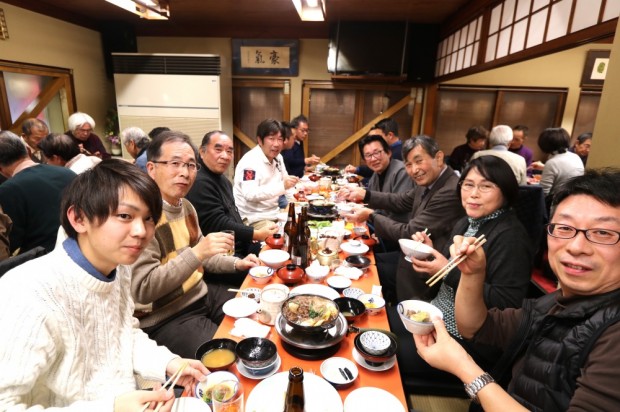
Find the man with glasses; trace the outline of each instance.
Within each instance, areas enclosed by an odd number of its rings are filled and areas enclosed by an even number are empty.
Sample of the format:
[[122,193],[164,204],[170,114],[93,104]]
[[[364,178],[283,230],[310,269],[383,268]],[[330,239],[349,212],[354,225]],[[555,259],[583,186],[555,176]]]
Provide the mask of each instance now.
[[199,227],[197,214],[191,203],[184,198],[194,182],[199,167],[195,148],[187,135],[173,130],[161,133],[152,140],[147,150],[147,172],[159,187],[163,201],[163,213],[155,229],[155,235],[132,267],[132,281],[131,292],[136,305],[136,315],[139,319],[141,328],[155,341],[184,357],[194,357],[197,349],[201,344],[211,339],[224,316],[221,305],[234,296],[225,286],[209,283],[209,273],[232,273],[246,270],[258,264],[258,259],[252,254],[243,259],[225,254],[234,247],[232,235],[222,233],[213,233],[203,236]]
[[300,115],[291,120],[294,141],[286,149],[282,151],[282,155],[287,171],[290,175],[296,176],[300,178],[304,175],[306,168],[314,166],[320,162],[320,158],[314,154],[305,158],[304,142],[307,137],[309,132],[308,120],[304,115]]
[[[399,137],[398,124],[393,118],[384,118],[373,126],[368,133],[368,135],[377,135],[382,137],[389,146],[393,159],[403,160],[402,151],[402,142]],[[355,166],[351,165],[346,166],[345,172],[350,173],[354,173],[363,176],[367,181],[372,175],[373,171],[366,162],[366,165]]]
[[283,161],[281,153],[284,143],[281,123],[273,119],[266,119],[257,126],[257,145],[243,156],[239,161],[235,171],[233,191],[236,205],[240,215],[244,222],[259,230],[277,221],[277,214],[279,210],[278,201],[280,196],[295,185],[300,179],[296,176],[289,175]]
[[68,117],[68,122],[69,130],[65,134],[69,136],[79,145],[82,152],[87,155],[93,155],[105,159],[112,157],[106,150],[100,139],[93,131],[95,123],[92,117],[85,113],[77,112]]
[[[435,140],[427,136],[421,135],[407,140],[403,145],[403,153],[406,171],[416,187],[405,192],[385,193],[359,188],[351,189],[347,187],[341,190],[339,197],[347,200],[366,203],[368,207],[355,208],[346,218],[355,222],[370,222],[374,227],[375,233],[379,238],[395,242],[402,238],[409,238],[417,232],[427,230],[431,233],[434,245],[440,251],[450,239],[448,237],[456,222],[465,214],[458,197],[457,184],[459,179],[452,168],[444,164],[444,155]],[[425,283],[428,274],[417,274],[401,252],[395,251],[376,255],[380,278],[386,301],[393,303],[407,299],[432,299],[438,288],[429,288]],[[377,213],[377,209],[389,211],[393,213],[410,213],[410,220],[404,224],[387,216]]]
[[[404,164],[401,160],[392,158],[391,148],[383,138],[379,135],[367,135],[359,141],[358,145],[361,154],[368,166],[373,172],[368,184],[368,190],[387,193],[403,193],[413,188],[413,183],[407,174]],[[376,213],[382,214],[396,221],[404,223],[409,220],[410,210],[400,213],[393,212],[389,210],[375,210]],[[394,243],[387,249],[394,250],[398,250],[398,244]]]
[[476,250],[471,246],[472,238],[456,237],[452,254],[465,253],[469,256],[459,267],[462,274],[456,297],[456,318],[460,334],[467,339],[504,349],[504,356],[488,374],[481,369],[448,334],[442,321],[434,318],[436,332],[430,335],[414,336],[418,352],[432,366],[454,374],[462,380],[469,395],[479,401],[484,410],[523,410],[546,411],[617,410],[620,400],[617,383],[620,378],[620,352],[616,349],[620,338],[620,194],[620,169],[590,170],[568,181],[553,197],[551,224],[547,225],[549,263],[559,282],[559,290],[538,299],[525,300],[522,309],[487,310],[482,299],[486,258],[482,247]]

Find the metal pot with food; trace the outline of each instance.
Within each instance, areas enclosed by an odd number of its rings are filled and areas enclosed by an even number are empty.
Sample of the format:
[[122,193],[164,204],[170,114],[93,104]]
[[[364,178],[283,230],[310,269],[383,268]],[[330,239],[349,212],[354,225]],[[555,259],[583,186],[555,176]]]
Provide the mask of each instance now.
[[288,298],[282,305],[281,314],[289,325],[295,330],[307,333],[311,333],[322,332],[333,327],[340,313],[338,306],[333,300],[318,295],[306,294],[300,294]]

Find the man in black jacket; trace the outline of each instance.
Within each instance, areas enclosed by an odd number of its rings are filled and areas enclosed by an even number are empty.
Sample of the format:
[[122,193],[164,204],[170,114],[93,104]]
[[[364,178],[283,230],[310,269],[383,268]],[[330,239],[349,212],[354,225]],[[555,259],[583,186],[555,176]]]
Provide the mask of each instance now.
[[243,257],[250,253],[258,254],[260,250],[260,242],[278,230],[277,224],[273,223],[257,230],[251,226],[244,225],[235,204],[231,182],[224,175],[233,159],[234,152],[232,139],[221,131],[210,131],[204,137],[199,151],[201,167],[197,174],[196,180],[186,197],[194,206],[198,214],[200,227],[205,237],[208,233],[226,230],[235,230],[235,247],[236,255]]

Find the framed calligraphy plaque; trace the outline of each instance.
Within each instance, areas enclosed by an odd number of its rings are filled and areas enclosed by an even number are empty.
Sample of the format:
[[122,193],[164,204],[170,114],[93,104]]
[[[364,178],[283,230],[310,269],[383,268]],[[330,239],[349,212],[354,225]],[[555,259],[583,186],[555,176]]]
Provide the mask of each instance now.
[[259,75],[282,76],[297,76],[299,63],[299,40],[294,40],[244,39],[232,39],[232,75]]
[[586,60],[580,86],[583,88],[602,89],[606,75],[610,57],[610,50],[588,50]]

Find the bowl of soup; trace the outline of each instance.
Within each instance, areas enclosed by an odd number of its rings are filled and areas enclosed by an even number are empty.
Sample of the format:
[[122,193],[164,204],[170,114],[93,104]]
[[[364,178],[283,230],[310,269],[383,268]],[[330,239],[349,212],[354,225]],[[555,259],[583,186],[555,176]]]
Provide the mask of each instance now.
[[211,371],[218,371],[227,369],[236,361],[237,357],[235,351],[237,343],[234,340],[225,338],[213,339],[202,344],[196,351],[196,359],[198,359]]

